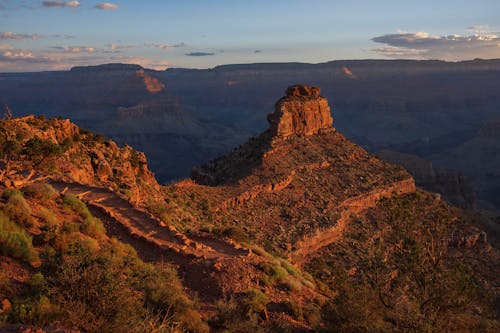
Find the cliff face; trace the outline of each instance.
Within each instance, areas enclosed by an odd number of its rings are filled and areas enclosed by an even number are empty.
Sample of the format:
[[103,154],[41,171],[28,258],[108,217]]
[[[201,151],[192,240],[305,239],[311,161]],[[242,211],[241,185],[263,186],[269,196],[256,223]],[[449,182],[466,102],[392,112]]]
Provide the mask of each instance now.
[[287,138],[293,135],[303,135],[310,136],[325,131],[332,130],[333,121],[327,99],[320,96],[320,89],[316,87],[312,87],[301,85],[290,86],[286,91],[286,96],[277,102],[274,113],[269,114],[268,119],[270,126],[269,130],[274,138]]
[[438,193],[443,195],[446,200],[456,206],[466,209],[472,209],[476,208],[476,196],[470,179],[461,173],[447,169],[435,168],[431,162],[413,155],[400,153],[387,150],[383,150],[376,154],[383,159],[392,163],[400,164],[414,176],[417,185],[429,191]]
[[[0,73],[0,89],[3,98],[11,107],[16,116],[35,113],[70,118],[82,126],[115,139],[122,143],[128,143],[147,154],[151,166],[161,183],[189,176],[189,171],[192,167],[224,154],[267,128],[266,117],[273,109],[282,89],[291,82],[315,83],[321,86],[323,95],[331,102],[335,101],[335,127],[350,139],[372,152],[386,149],[419,156],[438,166],[468,175],[478,197],[478,206],[483,208],[485,200],[500,208],[497,196],[500,180],[496,171],[500,169],[499,160],[494,158],[478,162],[472,147],[459,148],[472,139],[488,140],[485,136],[475,137],[482,126],[498,115],[500,100],[500,60],[481,60],[458,62],[382,60],[361,60],[357,61],[338,61],[320,64],[254,64],[221,66],[210,70],[169,69],[165,71],[144,70],[145,75],[155,79],[167,87],[156,94],[148,91],[143,79],[137,76],[140,66],[118,64],[75,69],[66,72],[34,73]],[[151,109],[172,104],[176,100],[183,119],[173,117],[170,106],[164,111],[165,117],[143,113],[135,113],[136,107]],[[120,107],[133,109],[133,119],[122,121]],[[485,153],[489,158],[494,154],[498,137],[492,139]],[[491,164],[488,170],[468,172],[472,168],[482,166],[485,162]],[[494,135],[495,128],[483,128],[484,135]],[[473,144],[476,148],[485,149],[484,143]]]
[[146,72],[142,69],[141,69],[136,72],[137,76],[143,80],[145,87],[147,91],[153,94],[155,94],[160,92],[165,89],[165,85],[156,78],[153,77],[145,73]]
[[486,122],[474,137],[460,145],[448,150],[444,153],[436,154],[430,157],[436,166],[445,169],[459,169],[466,176],[473,181],[474,189],[478,195],[478,205],[500,214],[500,196],[498,195],[500,188],[500,127],[500,120],[497,118],[493,118]]

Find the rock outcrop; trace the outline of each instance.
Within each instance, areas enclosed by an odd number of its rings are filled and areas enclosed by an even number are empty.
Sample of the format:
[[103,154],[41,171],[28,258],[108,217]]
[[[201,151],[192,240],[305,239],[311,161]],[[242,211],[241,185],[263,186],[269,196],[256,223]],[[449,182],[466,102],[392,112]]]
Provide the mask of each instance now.
[[289,87],[286,91],[286,96],[280,99],[276,104],[274,113],[268,114],[268,120],[270,124],[270,130],[274,138],[281,138],[285,139],[295,135],[304,135],[308,136],[327,131],[332,131],[333,119],[331,115],[327,99],[320,96],[320,89],[316,87],[312,87],[304,85],[297,85]]
[[145,73],[146,72],[142,69],[141,69],[136,72],[137,76],[143,80],[145,87],[150,94],[155,94],[160,92],[165,89],[165,85],[156,78],[153,77]]
[[8,154],[0,158],[0,183],[7,187],[21,187],[32,182],[47,178],[69,182],[74,182],[87,185],[110,188],[120,193],[133,203],[144,206],[151,202],[162,201],[161,189],[154,176],[148,167],[146,156],[127,145],[120,147],[114,142],[105,138],[101,135],[95,135],[80,128],[66,119],[47,119],[27,116],[6,121],[0,122],[0,141],[17,148]]

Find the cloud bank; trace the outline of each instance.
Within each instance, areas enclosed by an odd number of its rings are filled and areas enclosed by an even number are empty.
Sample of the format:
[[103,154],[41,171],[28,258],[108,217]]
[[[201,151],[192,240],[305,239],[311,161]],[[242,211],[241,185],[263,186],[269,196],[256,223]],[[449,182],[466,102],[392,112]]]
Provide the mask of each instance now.
[[97,50],[93,47],[85,46],[53,46],[51,48],[61,52],[70,53],[93,53]]
[[78,1],[43,1],[42,4],[45,7],[49,8],[68,7],[78,7],[80,6],[80,2]]
[[0,72],[27,71],[60,70],[66,70],[75,66],[81,66],[96,65],[106,63],[117,63],[138,64],[144,67],[162,70],[171,66],[170,62],[166,60],[158,61],[147,57],[109,54],[99,49],[88,46],[54,46],[47,50],[43,51],[38,51],[15,48],[7,44],[0,44]]
[[0,32],[0,40],[13,40],[30,39],[35,40],[41,38],[42,38],[42,36],[37,34],[23,34],[11,32]]
[[109,2],[106,2],[95,5],[97,6],[94,7],[101,10],[115,10],[119,9],[119,6],[115,4]]
[[128,49],[136,47],[135,45],[123,44],[119,44],[112,43],[105,45],[112,50],[119,50]]
[[[373,42],[384,44],[387,46],[372,49],[373,52],[388,57],[425,59],[460,60],[476,58],[495,58],[500,57],[500,36],[490,33],[478,33],[471,35],[432,35],[426,32],[417,32],[413,33],[404,33],[388,34],[372,38]],[[468,29],[484,30],[484,26],[475,26]]]

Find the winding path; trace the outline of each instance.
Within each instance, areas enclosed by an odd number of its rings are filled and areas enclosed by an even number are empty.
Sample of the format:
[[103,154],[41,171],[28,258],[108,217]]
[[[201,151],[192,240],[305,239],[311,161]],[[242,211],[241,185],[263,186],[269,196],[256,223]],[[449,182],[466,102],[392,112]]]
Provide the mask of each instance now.
[[51,185],[63,193],[68,193],[77,196],[87,204],[92,213],[101,219],[107,230],[108,235],[116,237],[120,240],[133,246],[143,260],[151,262],[167,262],[175,265],[189,290],[193,291],[203,300],[212,300],[221,296],[221,292],[217,283],[211,275],[211,265],[220,260],[239,257],[247,257],[250,251],[219,239],[195,235],[191,236],[182,233],[167,225],[157,218],[146,211],[136,207],[110,190],[76,183],[69,183],[57,181],[50,181]]
[[335,225],[329,228],[322,230],[318,230],[314,235],[303,239],[296,244],[297,249],[289,256],[291,261],[295,264],[300,267],[305,263],[309,257],[320,249],[337,241],[341,238],[350,221],[353,216],[376,206],[378,201],[383,198],[390,198],[393,194],[402,195],[416,192],[416,188],[415,183],[413,178],[408,178],[363,194],[349,198],[344,201],[339,205],[340,211],[340,217]]

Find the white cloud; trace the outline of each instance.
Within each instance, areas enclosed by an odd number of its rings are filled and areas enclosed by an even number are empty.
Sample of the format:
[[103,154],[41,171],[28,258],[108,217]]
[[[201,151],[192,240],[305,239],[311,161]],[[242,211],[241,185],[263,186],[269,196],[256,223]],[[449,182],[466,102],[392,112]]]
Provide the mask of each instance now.
[[20,59],[24,60],[29,59],[34,59],[35,57],[33,53],[28,51],[7,51],[3,52],[3,57],[7,59],[15,60]]
[[35,40],[41,38],[42,38],[42,36],[37,34],[25,34],[10,32],[0,32],[0,39],[5,40],[9,39],[11,40],[30,39]]
[[93,47],[85,46],[54,46],[51,48],[62,52],[71,53],[93,53],[97,50]]
[[500,57],[500,36],[493,34],[486,34],[462,35],[458,34],[438,36],[440,35],[432,35],[426,32],[416,32],[414,33],[400,33],[383,35],[373,38],[372,41],[384,44],[388,46],[373,49],[372,51],[378,54],[393,58],[397,57],[406,58],[434,59],[453,60],[460,60],[476,58],[496,58]]
[[0,50],[0,72],[36,71],[57,70],[67,70],[75,66],[82,66],[97,65],[107,63],[117,63],[138,64],[146,68],[152,68],[160,70],[170,67],[170,62],[163,60],[158,61],[145,57],[140,57],[126,56],[114,54],[107,54],[103,52],[90,52],[94,48],[80,46],[76,47],[58,46],[51,48],[51,50],[37,52],[29,50],[16,49],[0,44],[0,47],[5,48]]
[[135,45],[117,44],[111,43],[106,45],[107,47],[113,50],[117,50],[128,49],[136,47]]
[[80,6],[80,2],[78,1],[43,1],[42,4],[45,7],[49,8],[66,7],[78,7]]
[[106,2],[95,5],[97,6],[94,7],[101,10],[115,10],[119,8],[119,6],[115,4],[107,2]]

